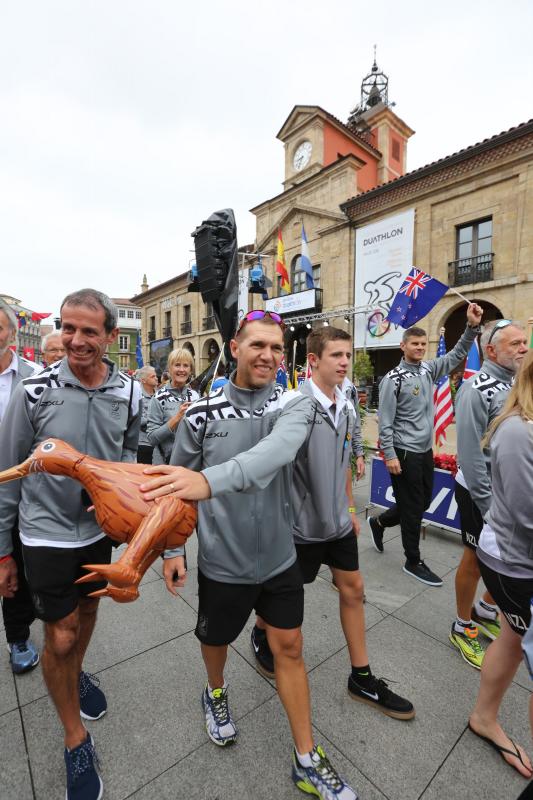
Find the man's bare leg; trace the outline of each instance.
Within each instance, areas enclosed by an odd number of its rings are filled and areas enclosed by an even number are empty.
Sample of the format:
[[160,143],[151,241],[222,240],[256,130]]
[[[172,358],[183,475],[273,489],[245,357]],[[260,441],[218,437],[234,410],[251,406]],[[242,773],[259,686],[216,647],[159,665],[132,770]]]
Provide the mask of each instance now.
[[224,668],[227,657],[227,645],[220,646],[216,646],[201,644],[201,649],[202,655],[206,668],[208,678],[208,682],[211,689],[224,687]]
[[[503,697],[514,677],[522,658],[521,643],[520,636],[512,630],[502,614],[501,625],[501,635],[487,648],[481,671],[480,687],[475,705],[470,716],[469,722],[475,733],[479,734],[493,741],[498,745],[512,749],[512,744],[498,721],[498,714]],[[517,757],[504,754],[505,760],[525,777],[532,777],[531,762],[524,750],[518,747],[526,766],[522,765]]]
[[300,628],[285,630],[266,625],[267,639],[274,657],[276,684],[280,699],[285,709],[289,722],[296,749],[301,754],[310,752],[313,748],[309,688],[302,652],[303,642]]
[[45,642],[42,654],[42,667],[44,679],[63,726],[65,735],[65,746],[70,749],[75,748],[85,740],[87,733],[80,716],[79,695],[79,655],[78,646],[80,630],[80,616],[77,608],[70,615],[58,621],[45,623]]
[[352,666],[363,666],[369,664],[366,642],[364,604],[363,606],[364,588],[363,579],[359,571],[348,571],[331,568],[332,573],[339,591],[339,602],[340,620],[347,643]]
[[81,671],[85,654],[93,633],[96,622],[99,603],[99,598],[81,597],[79,600],[79,628],[78,645],[79,671]]

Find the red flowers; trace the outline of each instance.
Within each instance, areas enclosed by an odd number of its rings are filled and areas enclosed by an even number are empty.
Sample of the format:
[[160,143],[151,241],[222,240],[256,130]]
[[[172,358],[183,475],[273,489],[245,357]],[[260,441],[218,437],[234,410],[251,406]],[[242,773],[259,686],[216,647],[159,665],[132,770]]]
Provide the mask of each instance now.
[[451,472],[454,477],[458,470],[456,456],[451,454],[438,454],[434,456],[434,464],[435,468],[442,469]]

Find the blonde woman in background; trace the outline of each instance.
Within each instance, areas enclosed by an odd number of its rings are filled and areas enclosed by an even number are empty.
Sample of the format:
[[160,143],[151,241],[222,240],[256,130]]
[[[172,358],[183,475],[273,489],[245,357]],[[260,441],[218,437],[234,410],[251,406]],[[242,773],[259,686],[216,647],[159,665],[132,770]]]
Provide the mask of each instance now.
[[158,390],[150,402],[148,409],[148,417],[147,434],[149,442],[154,447],[152,460],[153,464],[168,464],[172,450],[177,429],[189,405],[200,397],[198,393],[190,388],[189,384],[194,372],[194,362],[191,354],[188,349],[180,348],[172,351],[168,358],[169,382]]
[[527,779],[533,775],[530,758],[503,730],[498,720],[498,714],[503,697],[514,677],[522,658],[521,641],[531,621],[531,600],[533,596],[533,351],[529,350],[523,361],[502,413],[494,420],[482,444],[491,448],[492,500],[479,541],[477,552],[482,577],[501,612],[501,634],[487,649],[482,666],[479,693],[469,721],[470,730],[494,748],[506,762]]

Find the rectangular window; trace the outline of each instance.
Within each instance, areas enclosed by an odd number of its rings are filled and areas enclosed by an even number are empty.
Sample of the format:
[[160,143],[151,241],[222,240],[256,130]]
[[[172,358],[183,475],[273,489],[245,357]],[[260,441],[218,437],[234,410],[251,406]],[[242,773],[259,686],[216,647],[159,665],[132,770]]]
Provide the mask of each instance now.
[[492,249],[492,218],[462,226],[457,228],[457,244],[456,259],[470,258],[491,253]]
[[165,312],[165,326],[166,328],[170,328],[171,324],[171,313],[172,312],[169,311]]
[[129,341],[130,339],[129,335],[120,335],[119,338],[119,350],[122,351],[129,351]]
[[155,332],[155,316],[151,316],[150,319],[150,323],[149,328],[150,330]]
[[398,139],[392,138],[392,159],[393,159],[398,162],[400,161],[400,143]]
[[140,311],[136,311],[135,314],[135,318],[139,320],[142,319],[142,312]]
[[129,369],[130,365],[130,356],[128,355],[119,355],[119,368],[122,369]]
[[183,321],[186,322],[190,322],[191,320],[191,305],[184,305],[183,308]]
[[118,314],[119,318],[125,318],[125,310],[123,309],[119,309]]
[[134,318],[134,311],[132,310],[128,310],[127,313],[127,318],[132,319]]
[[451,285],[455,286],[492,280],[493,275],[492,228],[492,219],[489,218],[466,224],[456,228],[456,260],[449,263],[449,280]]

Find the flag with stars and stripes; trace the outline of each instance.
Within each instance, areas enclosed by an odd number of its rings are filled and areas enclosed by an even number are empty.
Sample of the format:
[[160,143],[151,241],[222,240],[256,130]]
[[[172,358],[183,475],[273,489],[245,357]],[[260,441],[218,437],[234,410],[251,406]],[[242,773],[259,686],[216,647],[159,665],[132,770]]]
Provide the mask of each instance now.
[[[446,438],[446,427],[453,421],[454,413],[449,379],[448,374],[439,379],[434,391],[434,406],[435,410],[434,423],[435,443],[438,448]],[[446,355],[446,347],[444,337],[441,333],[437,353],[437,358]]]
[[412,267],[391,304],[389,312],[386,319],[393,323],[406,329],[413,325],[430,312],[430,311],[448,290],[448,286],[433,278],[427,273],[415,267]]

